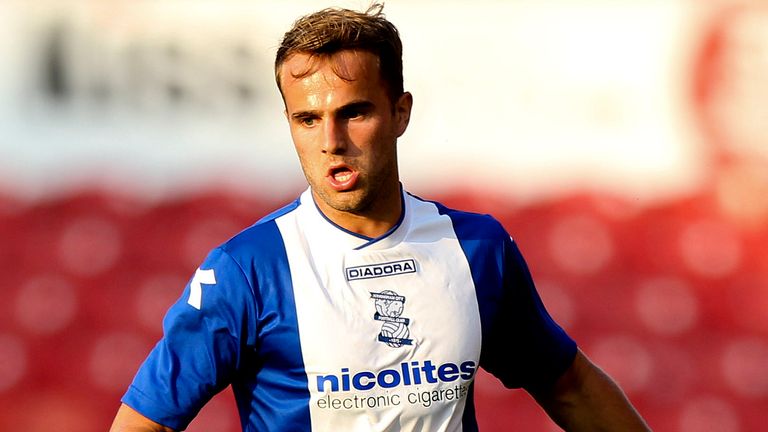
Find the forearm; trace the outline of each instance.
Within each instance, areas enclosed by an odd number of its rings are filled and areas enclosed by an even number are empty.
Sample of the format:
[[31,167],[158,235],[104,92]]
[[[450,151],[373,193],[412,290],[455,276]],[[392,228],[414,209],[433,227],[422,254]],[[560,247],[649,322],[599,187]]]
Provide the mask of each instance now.
[[109,432],[174,432],[173,430],[157,423],[145,417],[125,404],[122,404],[118,411]]
[[559,379],[554,388],[548,391],[532,392],[534,397],[556,423],[568,431],[614,431],[629,432],[650,430],[618,385],[606,374],[587,359],[583,354],[579,352],[571,368]]

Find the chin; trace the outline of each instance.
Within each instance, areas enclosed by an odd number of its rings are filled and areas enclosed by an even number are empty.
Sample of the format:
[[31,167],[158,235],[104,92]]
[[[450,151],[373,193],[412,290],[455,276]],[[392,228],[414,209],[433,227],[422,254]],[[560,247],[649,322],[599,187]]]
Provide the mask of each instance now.
[[352,213],[362,213],[370,207],[370,196],[358,190],[358,191],[344,193],[342,199],[335,200],[334,207],[337,210]]
[[330,206],[336,210],[339,211],[351,213],[357,213],[365,209],[366,206],[362,204],[359,200],[346,200],[344,201],[337,201],[333,203],[330,203]]
[[339,192],[332,190],[327,190],[318,194],[320,198],[326,206],[338,211],[349,212],[357,211],[361,205],[362,200],[358,191],[351,191]]

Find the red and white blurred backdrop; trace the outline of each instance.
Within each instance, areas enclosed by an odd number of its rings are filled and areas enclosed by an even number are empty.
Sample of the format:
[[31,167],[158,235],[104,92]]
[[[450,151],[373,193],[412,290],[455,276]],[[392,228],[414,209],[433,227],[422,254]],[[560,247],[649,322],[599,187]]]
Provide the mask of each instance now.
[[[521,245],[548,309],[594,359],[620,382],[656,431],[736,432],[763,431],[768,404],[768,77],[768,1],[623,0],[534,0],[458,2],[389,0],[384,11],[400,29],[404,41],[406,86],[415,96],[413,122],[399,144],[403,181],[411,191],[450,205],[495,214]],[[136,368],[160,335],[162,315],[209,249],[302,191],[304,184],[289,139],[270,65],[280,36],[298,15],[333,4],[362,8],[368,2],[161,0],[5,0],[0,5],[0,273],[0,430],[50,431],[105,431]],[[523,391],[506,391],[493,378],[481,373],[476,387],[479,422],[483,431],[552,431],[557,429]],[[229,391],[215,398],[190,427],[191,431],[236,431],[239,427]]]

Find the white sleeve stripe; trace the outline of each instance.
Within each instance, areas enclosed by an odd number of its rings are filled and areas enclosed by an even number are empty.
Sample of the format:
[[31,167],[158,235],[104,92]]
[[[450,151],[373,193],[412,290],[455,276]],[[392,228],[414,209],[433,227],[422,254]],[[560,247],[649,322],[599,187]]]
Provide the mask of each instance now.
[[206,284],[211,285],[216,283],[215,274],[213,269],[202,270],[198,268],[195,273],[195,274],[190,283],[190,293],[188,303],[193,307],[199,310],[201,309],[202,297],[202,284]]

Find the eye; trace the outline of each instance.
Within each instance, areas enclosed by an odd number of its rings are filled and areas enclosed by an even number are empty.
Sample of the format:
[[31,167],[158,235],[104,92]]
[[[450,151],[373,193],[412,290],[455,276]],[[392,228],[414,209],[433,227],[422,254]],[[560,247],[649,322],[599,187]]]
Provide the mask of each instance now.
[[311,127],[315,126],[318,119],[316,116],[308,115],[300,115],[294,117],[294,121],[300,125],[306,127]]
[[350,120],[357,120],[365,118],[371,112],[372,108],[369,104],[363,103],[355,104],[346,107],[341,111],[340,116],[345,119]]
[[360,110],[350,110],[344,114],[347,119],[356,119],[361,117],[365,114]]

